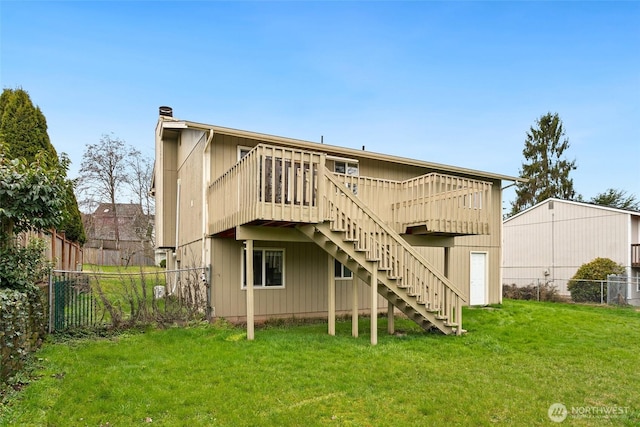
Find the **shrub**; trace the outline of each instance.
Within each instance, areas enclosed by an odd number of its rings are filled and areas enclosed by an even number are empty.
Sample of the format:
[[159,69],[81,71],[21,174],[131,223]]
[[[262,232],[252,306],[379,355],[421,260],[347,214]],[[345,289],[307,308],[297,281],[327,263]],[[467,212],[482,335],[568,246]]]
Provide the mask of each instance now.
[[166,259],[162,259],[159,264],[160,267],[162,268],[166,268]]
[[518,286],[515,284],[508,285],[508,284],[503,285],[503,297],[505,298],[523,300],[535,300],[544,301],[559,302],[564,300],[561,295],[558,294],[557,289],[554,285],[547,283],[540,285],[531,284],[526,286]]
[[602,281],[606,280],[608,275],[613,274],[622,274],[624,271],[624,267],[610,259],[606,258],[596,258],[590,262],[582,265],[568,283],[568,289],[574,302],[590,302],[601,303],[601,286]]

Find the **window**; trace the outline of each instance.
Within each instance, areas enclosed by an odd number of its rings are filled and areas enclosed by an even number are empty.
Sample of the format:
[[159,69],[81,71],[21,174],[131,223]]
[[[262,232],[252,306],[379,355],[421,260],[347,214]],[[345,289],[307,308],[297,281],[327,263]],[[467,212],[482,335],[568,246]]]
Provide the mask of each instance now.
[[[254,287],[262,287],[266,288],[273,287],[284,287],[284,249],[262,248],[254,248],[253,253],[253,263]],[[245,250],[243,247],[242,254],[242,276],[241,281],[243,290],[246,287],[246,277]]]
[[341,161],[334,161],[334,172],[337,173],[344,174],[352,176],[359,176],[359,167],[358,163],[353,163]]
[[254,147],[242,146],[237,146],[238,154],[238,161],[239,161],[249,153],[253,148]]
[[335,273],[334,275],[336,279],[347,279],[352,278],[352,272],[345,266],[336,259],[334,261],[334,269]]
[[[355,177],[359,176],[359,167],[358,163],[355,163],[335,160],[334,163],[334,173],[342,174]],[[358,195],[358,189],[357,180],[347,179],[345,181],[345,185],[352,190],[353,194]]]

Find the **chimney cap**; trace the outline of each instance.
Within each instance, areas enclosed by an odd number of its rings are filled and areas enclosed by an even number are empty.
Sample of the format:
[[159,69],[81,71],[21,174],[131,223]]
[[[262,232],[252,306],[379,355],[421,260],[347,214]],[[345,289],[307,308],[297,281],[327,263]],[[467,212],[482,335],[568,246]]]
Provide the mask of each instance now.
[[159,115],[162,116],[173,117],[173,112],[171,107],[167,106],[160,106],[159,109]]

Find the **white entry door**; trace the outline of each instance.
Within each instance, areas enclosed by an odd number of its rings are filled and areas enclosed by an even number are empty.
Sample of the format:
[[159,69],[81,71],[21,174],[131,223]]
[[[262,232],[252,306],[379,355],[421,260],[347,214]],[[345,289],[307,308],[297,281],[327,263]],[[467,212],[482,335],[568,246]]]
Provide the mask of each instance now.
[[471,252],[470,267],[470,305],[485,305],[487,301],[487,253],[483,252]]

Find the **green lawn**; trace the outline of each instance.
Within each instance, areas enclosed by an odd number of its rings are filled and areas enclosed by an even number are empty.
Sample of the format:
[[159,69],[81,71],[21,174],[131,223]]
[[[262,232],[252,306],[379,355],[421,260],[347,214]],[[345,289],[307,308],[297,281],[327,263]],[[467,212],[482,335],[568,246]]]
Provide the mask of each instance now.
[[[400,319],[395,323],[404,332],[393,336],[386,335],[386,323],[380,318],[379,345],[369,345],[368,318],[361,321],[361,336],[355,339],[350,336],[350,321],[337,322],[337,337],[327,336],[325,323],[268,326],[256,331],[256,341],[246,342],[243,330],[222,324],[124,334],[114,338],[71,340],[47,343],[36,355],[34,374],[39,377],[0,408],[0,425],[105,426],[165,425],[170,426],[364,426],[605,425],[640,425],[640,312],[630,309],[516,301],[507,301],[500,307],[466,310],[464,321],[468,333],[460,337],[421,332],[410,322]],[[556,402],[585,416],[570,414],[561,425],[551,422],[546,411]],[[615,416],[603,416],[603,412],[616,412]]]

